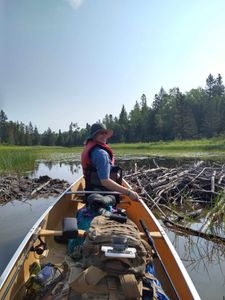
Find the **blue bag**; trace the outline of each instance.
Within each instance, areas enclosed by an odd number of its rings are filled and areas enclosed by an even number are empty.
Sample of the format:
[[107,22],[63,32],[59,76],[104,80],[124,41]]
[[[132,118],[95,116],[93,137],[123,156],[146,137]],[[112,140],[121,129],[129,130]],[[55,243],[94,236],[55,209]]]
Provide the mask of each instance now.
[[[154,266],[152,263],[149,263],[146,267],[146,275],[143,281],[143,285],[148,289],[149,287],[149,291],[144,290],[143,293],[143,300],[150,300],[154,299],[161,300],[169,300],[168,296],[164,292],[160,283],[156,277]],[[150,294],[150,290],[152,291],[151,296]],[[152,294],[153,292],[153,296]]]
[[[94,217],[97,216],[97,212],[85,207],[85,208],[80,209],[77,213],[76,219],[77,217],[77,223],[78,229],[87,230],[90,226],[90,224]],[[70,256],[73,252],[75,247],[80,246],[83,244],[85,238],[83,237],[76,237],[78,238],[71,239],[69,240],[68,245],[68,253]]]

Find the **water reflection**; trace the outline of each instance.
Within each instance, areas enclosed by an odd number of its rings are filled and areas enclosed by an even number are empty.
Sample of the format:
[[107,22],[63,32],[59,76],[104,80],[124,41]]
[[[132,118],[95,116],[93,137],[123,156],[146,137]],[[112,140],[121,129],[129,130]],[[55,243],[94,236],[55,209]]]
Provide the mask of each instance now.
[[21,201],[17,200],[11,201],[4,205],[0,207],[0,229],[1,227],[0,236],[1,243],[0,252],[0,275],[4,269],[13,255],[19,245],[29,230],[34,224],[36,221],[53,202],[55,201],[56,197],[50,197],[48,198],[41,198],[33,200]]
[[202,298],[208,300],[215,299],[221,300],[225,294],[225,249],[224,245],[211,242],[195,236],[178,235],[172,232],[165,228],[165,230],[184,264]]
[[72,183],[78,178],[82,175],[82,168],[80,162],[70,162],[72,161],[64,162],[60,162],[44,161],[46,162],[41,162],[37,165],[36,169],[31,172],[28,173],[29,177],[34,178],[36,178],[40,176],[46,175],[53,179],[55,178],[68,181],[70,183]]

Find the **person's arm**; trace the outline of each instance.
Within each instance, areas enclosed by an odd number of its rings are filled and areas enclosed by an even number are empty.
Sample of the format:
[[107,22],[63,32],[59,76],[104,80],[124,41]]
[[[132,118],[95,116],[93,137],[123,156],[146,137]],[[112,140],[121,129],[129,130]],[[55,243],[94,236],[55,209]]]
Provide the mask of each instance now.
[[127,188],[120,185],[111,179],[109,178],[107,179],[100,180],[102,185],[106,188],[110,190],[112,190],[128,196],[130,199],[135,200],[139,200],[139,197],[137,193]]

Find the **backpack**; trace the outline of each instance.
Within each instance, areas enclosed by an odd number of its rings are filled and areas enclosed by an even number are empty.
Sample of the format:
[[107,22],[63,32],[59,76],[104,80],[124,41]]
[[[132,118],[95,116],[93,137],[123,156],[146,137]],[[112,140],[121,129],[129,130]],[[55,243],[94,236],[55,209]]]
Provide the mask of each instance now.
[[[88,267],[92,265],[99,268],[104,271],[111,275],[117,275],[130,273],[140,275],[144,274],[146,265],[149,260],[149,255],[147,250],[149,250],[150,246],[147,247],[145,241],[141,239],[140,233],[135,223],[128,219],[127,219],[126,223],[120,223],[116,221],[111,220],[103,215],[101,215],[94,218],[91,223],[84,242],[83,247],[83,255],[84,267]],[[101,249],[102,246],[111,246],[113,241],[113,236],[118,237],[125,237],[127,240],[127,246],[130,248],[136,248],[136,253],[135,258],[114,258],[105,256],[105,253]]]
[[[91,223],[82,248],[82,253],[83,257],[81,270],[79,271],[75,268],[73,279],[70,283],[70,286],[77,292],[89,298],[86,299],[119,299],[123,300],[128,299],[141,299],[142,293],[142,276],[144,276],[146,265],[150,260],[151,249],[145,241],[141,239],[140,233],[135,223],[128,219],[126,223],[120,223],[110,219],[103,215],[95,217]],[[124,257],[114,257],[106,256],[101,247],[110,247],[115,240],[119,243],[119,247],[122,247],[126,242],[126,249],[136,249],[135,257],[130,258]]]

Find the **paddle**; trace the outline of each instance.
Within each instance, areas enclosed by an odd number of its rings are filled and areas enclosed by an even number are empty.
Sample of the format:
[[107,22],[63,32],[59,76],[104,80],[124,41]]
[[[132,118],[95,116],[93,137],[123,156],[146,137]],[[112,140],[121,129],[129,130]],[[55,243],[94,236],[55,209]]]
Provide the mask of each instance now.
[[142,220],[141,218],[140,223],[143,229],[145,234],[147,237],[149,245],[151,246],[154,251],[154,255],[156,259],[155,261],[154,259],[155,265],[158,261],[159,263],[159,267],[161,267],[165,273],[170,283],[173,287],[174,296],[177,297],[173,299],[179,299],[178,294],[174,285],[163,263],[159,255],[153,240],[151,234],[148,229],[143,219]]
[[141,225],[148,240],[149,245],[151,246],[154,251],[155,257],[159,258],[161,260],[158,254],[158,252],[155,246],[154,242],[148,229],[143,219],[141,219],[140,222]]

